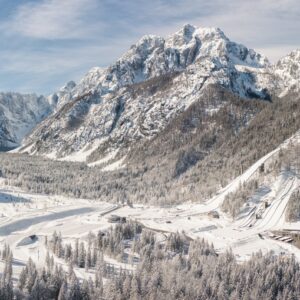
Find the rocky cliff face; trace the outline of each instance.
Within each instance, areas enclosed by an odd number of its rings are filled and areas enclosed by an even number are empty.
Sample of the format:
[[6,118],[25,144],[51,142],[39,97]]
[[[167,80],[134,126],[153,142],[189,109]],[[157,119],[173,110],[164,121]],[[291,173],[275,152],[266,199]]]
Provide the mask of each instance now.
[[39,123],[48,115],[52,112],[53,108],[46,98],[42,96],[38,96],[34,94],[28,95],[24,95],[16,93],[0,93],[0,146],[1,150],[5,150],[17,147],[25,136]]
[[277,64],[273,67],[273,71],[276,77],[276,82],[278,82],[278,91],[281,96],[286,95],[289,91],[298,92],[300,91],[300,49],[293,51],[289,54],[278,61]]
[[46,155],[56,158],[62,158],[74,160],[105,161],[118,157],[122,158],[135,147],[135,143],[151,139],[164,129],[177,116],[187,109],[192,104],[203,97],[207,98],[204,111],[208,114],[216,113],[222,106],[222,101],[209,102],[209,90],[212,85],[218,85],[243,98],[257,98],[269,101],[271,92],[281,93],[291,88],[291,76],[298,85],[299,61],[297,54],[293,54],[282,60],[275,66],[271,66],[265,57],[242,45],[230,41],[220,29],[212,28],[196,28],[187,24],[181,30],[166,38],[149,35],[144,37],[134,45],[115,63],[106,69],[94,68],[76,85],[72,82],[51,98],[57,105],[56,112],[42,122],[24,142],[21,151]]

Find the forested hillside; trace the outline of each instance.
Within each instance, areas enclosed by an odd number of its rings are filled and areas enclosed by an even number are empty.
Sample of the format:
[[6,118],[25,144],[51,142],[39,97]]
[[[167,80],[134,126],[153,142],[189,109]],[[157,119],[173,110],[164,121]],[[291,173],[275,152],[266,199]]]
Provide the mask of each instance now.
[[[293,257],[275,257],[270,253],[264,256],[260,253],[254,254],[248,262],[238,264],[231,251],[217,255],[213,246],[202,240],[190,241],[185,238],[184,234],[173,234],[163,243],[158,241],[156,235],[137,224],[132,223],[118,226],[106,232],[99,232],[97,236],[90,234],[87,246],[84,242],[76,240],[74,245],[63,245],[61,235],[55,233],[45,241],[49,251],[46,258],[45,266],[42,270],[37,268],[34,262],[30,259],[22,270],[17,285],[12,280],[12,265],[13,255],[8,245],[2,251],[2,259],[6,262],[0,286],[0,296],[5,300],[16,299],[65,299],[69,300],[80,299],[92,300],[105,299],[173,299],[236,299],[297,299],[300,292],[300,287],[297,279],[300,275],[300,267]],[[129,270],[117,268],[106,263],[104,259],[104,253],[117,254],[121,261],[125,256],[125,251],[131,248],[130,253],[138,256],[131,262],[137,266],[134,273]],[[73,269],[73,264],[88,270],[93,269],[95,273],[94,279],[79,281]],[[67,272],[53,260],[55,255],[66,260],[69,265]]]
[[[126,162],[126,167],[113,171],[108,172],[102,171],[100,167],[89,167],[83,163],[75,163],[63,161],[59,162],[44,158],[32,156],[29,161],[26,155],[12,154],[1,154],[1,173],[7,184],[15,185],[30,191],[42,193],[61,194],[78,197],[94,198],[111,201],[126,201],[162,204],[169,203],[179,203],[189,200],[200,201],[208,198],[221,187],[225,185],[265,154],[275,149],[286,139],[293,135],[300,127],[300,102],[298,96],[291,94],[282,99],[275,99],[270,102],[262,102],[258,100],[244,100],[221,89],[212,87],[207,96],[207,102],[215,102],[222,106],[217,112],[206,113],[207,106],[203,106],[203,100],[197,102],[188,110],[177,118],[160,134],[152,139],[136,146]],[[207,123],[211,124],[208,128]]]

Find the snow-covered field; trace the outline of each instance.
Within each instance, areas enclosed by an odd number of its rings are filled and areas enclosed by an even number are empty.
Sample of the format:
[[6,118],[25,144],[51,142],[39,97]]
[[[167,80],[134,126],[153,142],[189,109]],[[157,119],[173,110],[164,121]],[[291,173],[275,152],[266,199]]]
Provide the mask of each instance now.
[[[9,244],[14,254],[13,270],[15,279],[30,256],[40,266],[44,265],[46,253],[46,248],[44,244],[45,236],[50,236],[54,231],[61,232],[63,239],[70,241],[80,237],[84,237],[91,231],[96,232],[101,229],[105,229],[111,226],[107,218],[113,213],[142,223],[147,227],[164,233],[182,231],[192,239],[203,238],[214,244],[217,251],[222,252],[230,248],[240,261],[251,257],[252,253],[260,250],[264,253],[272,250],[276,253],[294,254],[300,262],[300,250],[292,245],[269,238],[268,233],[272,230],[293,229],[300,230],[300,223],[286,223],[285,218],[285,211],[291,194],[300,184],[300,179],[291,172],[283,172],[278,176],[270,181],[269,185],[262,189],[235,220],[231,219],[219,209],[227,194],[238,189],[241,183],[246,182],[252,178],[262,163],[266,162],[281,149],[278,148],[262,158],[227,186],[218,192],[216,196],[204,203],[187,203],[176,206],[164,208],[139,205],[130,206],[119,206],[114,204],[82,199],[75,199],[59,196],[40,195],[27,193],[12,187],[8,188],[0,180],[0,245]],[[88,278],[91,274],[87,274],[83,269],[74,269],[79,278]],[[217,211],[220,218],[214,218],[207,213]],[[294,142],[299,140],[299,134],[290,139]],[[262,204],[266,202],[270,203],[268,207],[262,209]],[[64,262],[57,259],[55,261],[67,268]],[[255,218],[258,212],[262,215],[260,219]],[[110,260],[112,264],[117,262]],[[286,143],[280,146],[285,147]]]
[[[101,228],[109,227],[107,220],[102,216],[118,207],[113,204],[96,202],[88,200],[74,199],[58,196],[48,196],[25,193],[15,188],[8,189],[3,187],[0,191],[0,244],[8,243],[14,253],[14,275],[17,276],[30,256],[40,266],[44,265],[46,253],[47,252],[44,244],[45,236],[50,236],[55,230],[62,233],[63,237],[69,239],[81,237],[91,231],[97,231]],[[30,241],[30,237],[36,235],[37,239]],[[82,273],[77,275],[83,277]]]

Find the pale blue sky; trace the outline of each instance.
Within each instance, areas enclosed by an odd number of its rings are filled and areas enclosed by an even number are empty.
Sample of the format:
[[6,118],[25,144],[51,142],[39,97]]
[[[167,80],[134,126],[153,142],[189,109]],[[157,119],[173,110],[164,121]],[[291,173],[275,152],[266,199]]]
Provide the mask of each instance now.
[[231,40],[242,43],[266,55],[273,62],[293,49],[300,48],[300,0],[292,0],[188,0],[52,0],[0,0],[0,91],[34,92],[48,94],[56,90],[70,80],[78,81],[92,66],[106,66],[114,61],[144,34],[153,34],[165,36],[180,29],[186,23],[190,23],[196,26],[220,27]]

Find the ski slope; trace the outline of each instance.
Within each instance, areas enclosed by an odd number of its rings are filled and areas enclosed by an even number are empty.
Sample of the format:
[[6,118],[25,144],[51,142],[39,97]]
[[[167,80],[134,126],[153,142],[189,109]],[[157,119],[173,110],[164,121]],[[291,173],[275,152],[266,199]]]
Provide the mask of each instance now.
[[276,196],[271,205],[264,213],[261,220],[258,220],[254,226],[256,229],[261,230],[279,229],[283,227],[284,221],[284,214],[290,197],[293,191],[299,184],[299,180],[294,177],[288,177],[282,184],[282,188]]
[[250,180],[252,176],[256,173],[261,165],[264,164],[271,158],[281,150],[283,150],[291,143],[298,143],[300,140],[300,130],[294,135],[288,139],[278,147],[261,158],[250,167],[241,175],[235,179],[224,188],[219,191],[216,196],[206,203],[208,209],[213,210],[219,208],[228,194],[234,192],[244,183]]

